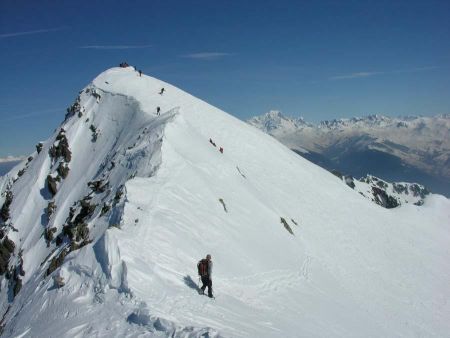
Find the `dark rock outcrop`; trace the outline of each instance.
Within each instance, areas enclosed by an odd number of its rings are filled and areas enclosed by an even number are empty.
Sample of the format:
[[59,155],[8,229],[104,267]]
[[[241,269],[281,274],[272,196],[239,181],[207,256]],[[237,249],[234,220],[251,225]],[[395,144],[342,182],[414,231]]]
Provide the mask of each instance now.
[[52,259],[46,272],[47,277],[49,275],[63,264],[65,258],[68,253],[70,252],[69,249],[65,248],[59,254],[59,255],[53,258]]
[[393,189],[396,193],[401,194],[408,194],[408,187],[405,185],[397,183],[393,183]]
[[294,235],[294,233],[289,225],[285,219],[286,218],[280,217],[280,220],[286,230],[292,235]]
[[106,203],[104,203],[101,210],[100,216],[102,216],[109,212],[111,208],[111,206]]
[[15,246],[14,242],[7,237],[5,237],[3,241],[0,244],[0,275],[4,275],[8,270],[8,266],[9,260],[14,251],[15,247]]
[[43,143],[41,142],[39,142],[36,146],[36,150],[38,154],[40,153],[43,147]]
[[81,111],[81,107],[80,102],[81,102],[81,98],[82,97],[78,96],[73,104],[67,108],[67,112],[65,116],[65,120],[66,120],[70,117],[78,113],[78,115]]
[[71,207],[69,213],[69,217],[67,218],[66,223],[63,227],[62,231],[56,238],[56,245],[61,245],[65,241],[71,244],[70,245],[71,251],[76,250],[81,247],[91,242],[89,239],[89,233],[88,220],[93,214],[97,206],[96,204],[91,204],[89,196],[84,198],[85,199],[79,201],[80,208],[79,212],[75,215],[76,208]]
[[26,168],[27,167],[23,168],[20,170],[19,171],[17,174],[18,177],[20,177],[26,172]]
[[70,170],[67,164],[62,162],[61,162],[58,167],[57,170],[58,174],[64,179],[68,176]]
[[431,193],[424,187],[418,184],[412,184],[409,188],[413,195],[414,197],[419,196],[423,199],[428,195]]
[[92,137],[91,141],[94,142],[96,142],[98,137],[99,133],[98,129],[92,124],[90,125],[90,129],[92,133]]
[[54,201],[50,201],[47,206],[46,211],[48,218],[52,218],[51,217],[56,209],[56,205]]
[[[80,248],[92,242],[89,238],[89,230],[87,221],[93,214],[96,208],[96,204],[91,204],[89,197],[79,201],[81,208],[79,212],[72,221],[76,209],[73,207],[70,208],[69,216],[67,220],[67,224],[63,227],[62,231],[56,238],[56,245],[59,246],[66,242],[69,246],[64,248],[57,257],[54,257],[50,263],[46,273],[47,277],[50,274],[62,265],[67,254]],[[53,240],[53,229],[49,229],[48,236],[49,240]]]
[[18,276],[14,276],[13,279],[13,288],[12,286],[13,293],[14,298],[20,291],[22,287],[22,280]]
[[50,175],[48,175],[46,180],[47,186],[47,187],[52,195],[53,196],[55,196],[57,192],[57,184],[58,180]]
[[107,181],[105,184],[103,180],[98,180],[96,181],[92,181],[87,184],[91,189],[93,192],[98,193],[103,193],[107,188],[109,184]]
[[66,135],[65,134],[65,130],[61,128],[60,132],[57,136],[55,141],[51,148],[49,149],[49,153],[50,157],[56,161],[57,159],[62,158],[63,158],[65,162],[69,163],[71,160],[71,153]]
[[387,194],[384,190],[375,186],[372,187],[372,192],[376,203],[388,209],[393,208],[394,208],[400,205],[396,198]]
[[47,245],[47,247],[49,247],[51,242],[54,238],[54,234],[56,233],[57,229],[54,227],[50,228],[46,228],[44,232],[44,237],[46,241]]
[[10,217],[10,205],[12,204],[13,198],[13,193],[9,190],[7,190],[5,194],[5,200],[0,210],[0,221],[4,221],[5,223]]
[[222,205],[225,212],[228,212],[227,209],[226,205],[223,199],[221,198],[219,198],[219,201]]

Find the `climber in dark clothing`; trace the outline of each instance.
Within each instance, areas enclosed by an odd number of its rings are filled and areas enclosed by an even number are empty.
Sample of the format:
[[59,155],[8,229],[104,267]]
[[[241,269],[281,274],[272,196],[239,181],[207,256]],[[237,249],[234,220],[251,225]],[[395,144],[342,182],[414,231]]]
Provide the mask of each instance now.
[[139,72],[139,75],[141,78],[142,74],[142,70],[137,71]]
[[160,109],[159,105],[156,109],[157,115],[158,117],[160,114]]
[[161,96],[164,92],[165,90],[164,86],[162,89],[161,87],[161,91],[159,93]]
[[205,258],[199,261],[197,265],[198,269],[198,273],[201,278],[202,284],[201,291],[203,295],[206,288],[207,286],[208,288],[208,297],[212,298],[213,297],[212,290],[212,281],[211,279],[213,263],[211,260],[211,255],[208,254]]

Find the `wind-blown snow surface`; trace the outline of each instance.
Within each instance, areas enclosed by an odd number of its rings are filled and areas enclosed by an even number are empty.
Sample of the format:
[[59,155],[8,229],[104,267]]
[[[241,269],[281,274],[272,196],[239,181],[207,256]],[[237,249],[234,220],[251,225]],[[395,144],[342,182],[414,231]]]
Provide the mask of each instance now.
[[[40,154],[35,154],[26,171],[12,186],[11,222],[18,231],[8,230],[8,237],[16,242],[15,255],[22,248],[25,274],[22,287],[3,319],[5,337],[103,337],[170,336],[279,337],[446,336],[450,330],[448,319],[450,314],[450,201],[442,196],[430,194],[422,207],[407,205],[390,210],[377,206],[343,185],[337,177],[300,157],[264,133],[164,82],[147,76],[140,77],[130,68],[113,68],[99,75],[80,97],[80,114],[69,117],[63,124],[72,154],[69,176],[60,183],[55,199],[57,209],[48,222],[60,233],[72,204],[90,192],[86,182],[101,179],[109,181],[108,190],[90,195],[98,205],[88,223],[91,243],[69,254],[60,268],[45,278],[52,250],[56,248],[53,257],[62,249],[52,241],[48,249],[42,236],[44,211],[51,197],[45,186],[45,177],[55,170],[47,153],[58,132],[45,143]],[[197,295],[196,262],[208,253],[214,260],[213,283],[216,300]],[[125,195],[109,212],[101,216],[101,203],[108,203],[123,184]],[[3,314],[8,307],[7,281],[3,278],[1,294]],[[59,289],[54,287],[50,277],[56,274],[63,276],[67,285]],[[2,193],[16,173],[12,172],[0,181]],[[99,132],[96,142],[92,138],[91,122]],[[161,116],[156,116],[156,106],[161,107]],[[281,217],[292,231],[293,236],[282,223]],[[157,94],[163,86],[166,90],[163,95]]]

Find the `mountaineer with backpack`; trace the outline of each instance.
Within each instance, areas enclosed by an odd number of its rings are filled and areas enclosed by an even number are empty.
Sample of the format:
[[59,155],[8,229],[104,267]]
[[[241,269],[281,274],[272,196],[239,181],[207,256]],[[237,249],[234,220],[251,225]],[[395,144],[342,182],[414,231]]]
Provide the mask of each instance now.
[[200,260],[197,265],[199,275],[203,284],[201,288],[201,294],[203,294],[207,286],[208,288],[208,297],[213,298],[212,289],[212,282],[211,278],[213,263],[211,260],[211,256],[209,253],[205,258]]

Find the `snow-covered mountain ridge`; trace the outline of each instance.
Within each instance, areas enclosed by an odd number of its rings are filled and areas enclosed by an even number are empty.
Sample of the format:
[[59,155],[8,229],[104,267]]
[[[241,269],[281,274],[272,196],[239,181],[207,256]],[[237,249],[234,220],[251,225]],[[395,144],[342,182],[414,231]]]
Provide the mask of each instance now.
[[[336,176],[300,157],[268,135],[169,84],[148,76],[140,76],[130,68],[113,68],[101,74],[83,90],[69,109],[65,120],[52,137],[37,146],[36,152],[0,180],[0,268],[1,326],[5,337],[132,337],[145,336],[202,337],[392,336],[442,336],[450,330],[446,314],[450,313],[450,306],[445,300],[450,296],[448,263],[450,238],[450,201],[442,196],[429,194],[421,207],[411,204],[388,210],[374,204],[345,185]],[[212,254],[214,263],[213,282],[216,301],[196,293],[196,262],[207,253]]]
[[[285,145],[298,152],[304,154],[310,153],[310,159],[316,158],[318,163],[322,164],[330,169],[338,167],[342,171],[351,170],[350,165],[361,168],[349,174],[364,176],[370,174],[391,176],[385,179],[400,180],[420,179],[420,183],[424,184],[436,192],[450,194],[450,137],[450,114],[444,114],[432,117],[406,117],[392,118],[380,115],[375,115],[327,121],[323,121],[316,125],[306,122],[302,119],[286,117],[282,113],[273,111],[263,115],[249,119],[248,123],[275,137]],[[380,168],[377,174],[375,166],[382,161],[372,159],[381,158],[392,167],[384,169]]]
[[[370,128],[379,127],[383,128],[388,127],[417,129],[435,127],[443,133],[449,127],[450,119],[450,114],[442,114],[431,117],[417,116],[405,116],[393,118],[378,114],[373,114],[361,117],[345,118],[321,121],[317,124],[312,123],[305,121],[303,117],[298,118],[286,116],[281,112],[276,110],[272,110],[260,116],[254,116],[247,121],[253,125],[266,132],[277,130],[277,132],[284,132],[307,127],[324,129],[337,129],[345,127],[352,128]],[[289,129],[287,126],[293,126]]]

